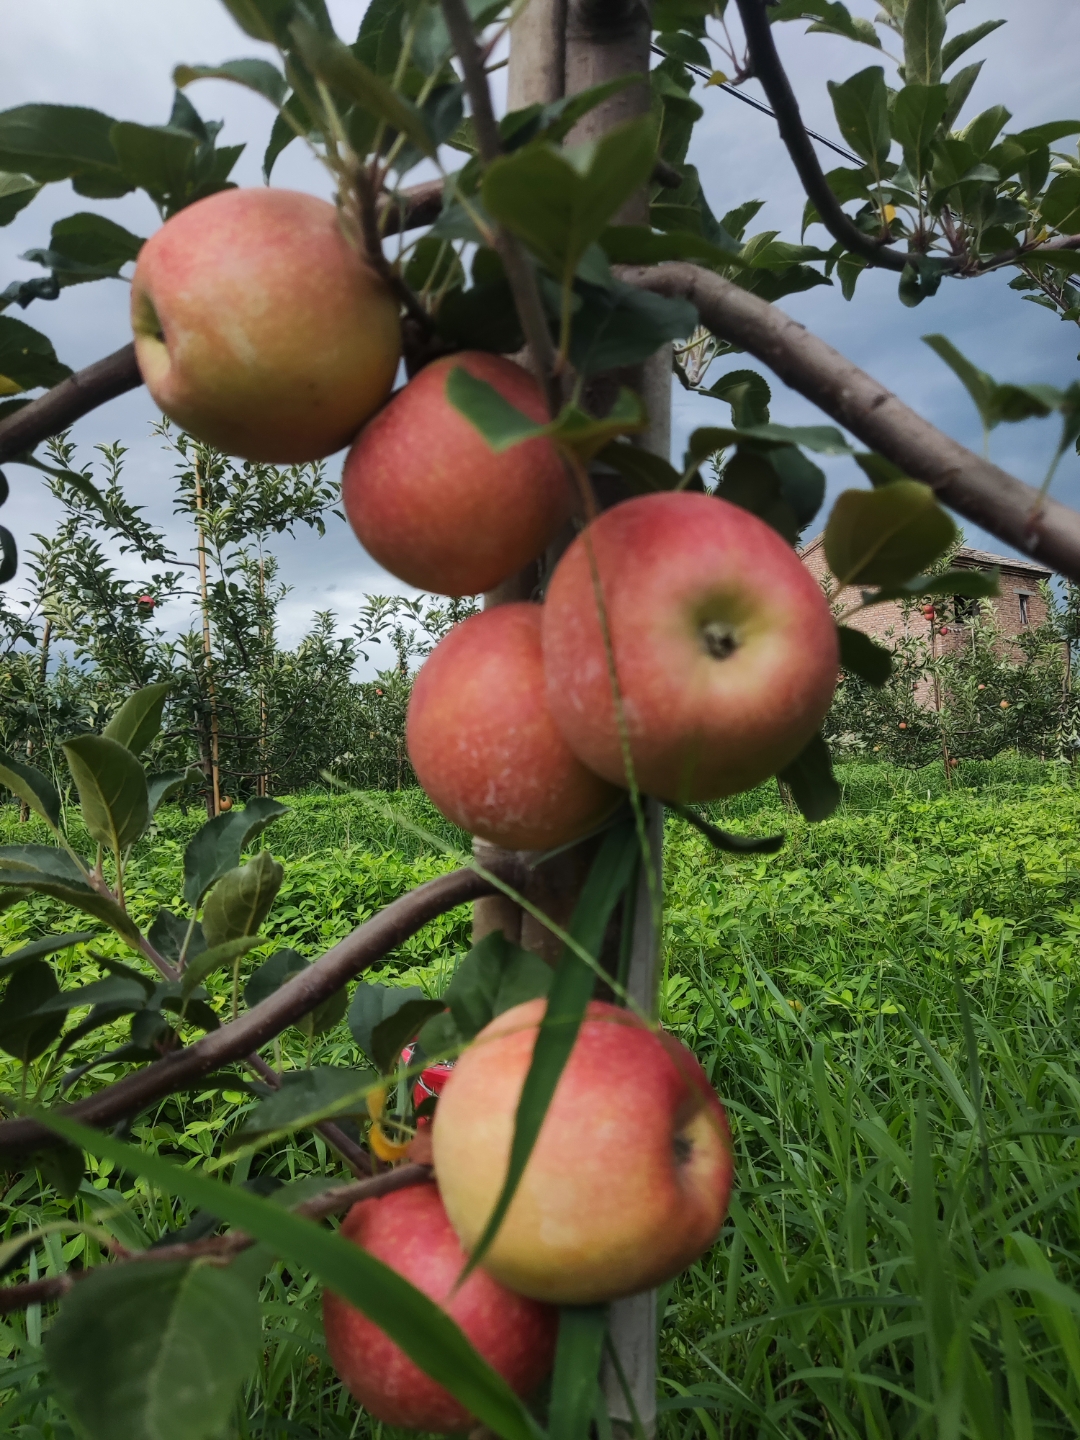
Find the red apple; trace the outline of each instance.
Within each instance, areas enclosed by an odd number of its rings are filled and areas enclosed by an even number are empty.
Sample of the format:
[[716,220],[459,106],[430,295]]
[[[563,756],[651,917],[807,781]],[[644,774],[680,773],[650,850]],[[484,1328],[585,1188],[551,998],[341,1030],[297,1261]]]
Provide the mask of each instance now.
[[[552,1367],[558,1314],[551,1308],[510,1292],[479,1268],[455,1291],[466,1257],[450,1225],[435,1185],[428,1183],[357,1203],[348,1213],[340,1232],[412,1283],[446,1311],[477,1350],[520,1396],[531,1393]],[[382,1330],[330,1290],[323,1295],[323,1317],[328,1351],[335,1369],[355,1399],[377,1419],[389,1425],[441,1433],[467,1431],[477,1423],[454,1397],[418,1368]]]
[[166,414],[200,440],[246,459],[284,464],[312,461],[342,448],[385,399],[393,383],[401,348],[397,301],[343,233],[335,206],[310,195],[279,189],[256,188],[222,191],[180,211],[152,236],[140,253],[132,284],[131,312],[138,366],[154,400]]
[[546,701],[540,639],[540,607],[524,601],[500,606],[467,618],[439,643],[418,673],[410,698],[406,730],[408,752],[420,783],[438,809],[455,824],[489,842],[512,849],[547,850],[585,834],[617,806],[622,793],[581,765],[554,724]]
[[[481,1266],[519,1293],[560,1304],[595,1304],[644,1290],[679,1272],[715,1240],[726,1213],[733,1175],[733,1158],[725,1113],[694,1056],[674,1038],[653,1031],[625,1009],[592,1001],[506,1217]],[[475,1247],[500,1192],[507,1167],[517,1107],[547,1001],[537,1000],[513,1008],[494,1019],[462,1054],[441,1095],[433,1121],[435,1174],[447,1212],[466,1250]]]
[[435,361],[420,372],[358,436],[346,460],[342,484],[343,508],[356,534],[371,556],[397,577],[425,591],[455,596],[478,594],[491,589],[543,552],[570,515],[571,489],[554,445],[539,437],[498,455],[446,398],[446,381],[457,366],[494,387],[505,399],[536,422],[547,420],[547,406],[539,386],[525,369],[502,356],[468,351]]
[[772,528],[740,507],[707,495],[681,492],[637,497],[601,514],[571,545],[554,572],[543,608],[543,651],[549,704],[558,727],[583,763],[615,784],[628,780],[592,566],[595,562],[603,595],[626,732],[637,783],[646,792],[671,801],[704,801],[750,788],[791,762],[818,730],[834,693],[839,662],[836,629],[827,601],[800,559]]

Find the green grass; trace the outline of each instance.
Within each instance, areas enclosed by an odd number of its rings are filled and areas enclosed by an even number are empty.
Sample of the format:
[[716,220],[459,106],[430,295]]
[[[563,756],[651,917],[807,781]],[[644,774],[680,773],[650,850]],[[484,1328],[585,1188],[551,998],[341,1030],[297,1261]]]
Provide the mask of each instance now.
[[[1075,1436],[1080,1429],[1080,1092],[1074,1035],[1080,907],[1080,795],[1067,768],[1008,759],[960,767],[948,788],[941,766],[914,773],[878,766],[843,766],[844,806],[834,819],[811,828],[783,808],[773,786],[712,808],[723,824],[753,833],[788,832],[786,849],[770,858],[720,856],[679,822],[667,828],[664,1020],[699,1053],[730,1111],[738,1157],[739,1194],[718,1245],[661,1296],[661,1434],[666,1437],[995,1437]],[[304,795],[266,840],[289,868],[276,912],[286,942],[314,955],[387,899],[452,863],[356,799]],[[238,1425],[242,1436],[375,1436],[341,1392],[325,1360],[313,1288],[277,1267],[264,1288],[266,1351]],[[240,1093],[175,1097],[135,1125],[135,1135],[195,1162],[214,1153],[244,1104]],[[161,1196],[100,1164],[78,1208],[119,1207],[105,1223],[153,1237],[187,1218]],[[420,934],[389,959],[384,973],[436,991],[467,934],[464,910]],[[69,1431],[50,1402],[12,1374],[0,1382],[0,1433],[65,1440]],[[180,853],[197,817],[168,816],[159,846],[134,865],[135,906],[178,891]],[[4,1234],[72,1212],[60,1201],[35,1202],[36,1181],[16,1178],[4,1198]],[[321,1142],[313,1136],[256,1156],[250,1172],[298,1178],[326,1162]],[[94,1238],[52,1234],[36,1253],[39,1273],[100,1258]],[[44,1316],[4,1320],[0,1348],[9,1365],[34,1364]],[[0,913],[0,950],[56,918],[46,901]],[[316,1044],[315,1063],[351,1063],[357,1055],[344,1026]],[[42,838],[1,818],[0,843]],[[393,799],[435,829],[420,796]],[[307,1058],[294,1033],[284,1041],[286,1063]]]

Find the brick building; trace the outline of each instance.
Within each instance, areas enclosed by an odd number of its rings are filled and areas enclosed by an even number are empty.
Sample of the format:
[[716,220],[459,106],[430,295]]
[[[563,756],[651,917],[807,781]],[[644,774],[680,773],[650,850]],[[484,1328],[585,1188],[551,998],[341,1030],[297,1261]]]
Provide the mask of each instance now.
[[[1052,572],[1033,563],[966,547],[956,551],[951,563],[955,569],[1000,570],[999,596],[983,600],[944,596],[935,597],[936,618],[931,624],[916,605],[905,615],[901,601],[886,602],[857,613],[844,622],[884,644],[909,634],[930,642],[936,655],[954,652],[965,644],[968,622],[973,614],[991,612],[1005,637],[1020,635],[1027,628],[1042,625],[1047,619],[1047,604],[1038,586],[1049,579]],[[824,585],[830,578],[821,535],[803,548],[800,554],[811,573]],[[859,602],[859,589],[853,586],[845,590],[839,598],[842,607]],[[1023,658],[1016,647],[1010,645],[1011,658]]]

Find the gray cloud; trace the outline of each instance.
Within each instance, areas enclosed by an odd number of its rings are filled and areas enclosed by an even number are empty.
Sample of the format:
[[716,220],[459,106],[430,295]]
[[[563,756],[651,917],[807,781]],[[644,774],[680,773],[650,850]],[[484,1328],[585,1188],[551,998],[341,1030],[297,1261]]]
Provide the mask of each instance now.
[[[783,301],[784,308],[886,383],[934,423],[977,449],[982,443],[976,416],[959,384],[918,338],[929,331],[943,331],[980,365],[1002,378],[1066,383],[1074,374],[1080,333],[1007,289],[1004,277],[944,284],[937,298],[912,311],[899,305],[895,277],[872,273],[862,277],[855,302],[846,304],[837,289],[822,288]],[[261,50],[238,30],[217,0],[98,0],[92,5],[63,0],[35,0],[34,5],[7,8],[0,77],[4,106],[43,101],[90,105],[120,117],[160,124],[171,105],[171,70],[176,63],[216,62]],[[954,29],[1003,16],[1011,21],[974,52],[987,60],[967,113],[1001,101],[1013,111],[1017,128],[1078,110],[1075,58],[1080,51],[1080,8],[1072,1],[969,0],[953,17]],[[804,202],[772,121],[716,90],[699,93],[707,113],[696,131],[692,153],[717,214],[753,196],[767,203],[756,224],[796,238]],[[306,534],[278,547],[291,593],[282,610],[283,639],[295,641],[316,609],[334,608],[347,627],[364,593],[404,591],[361,550],[344,526],[334,522],[323,540]],[[171,460],[149,430],[157,417],[145,391],[137,391],[86,418],[74,430],[84,454],[96,443],[120,438],[129,448],[127,475],[133,498],[163,523],[170,518]],[[125,287],[110,282],[74,288],[53,304],[35,302],[25,318],[51,335],[62,358],[78,368],[128,340]],[[0,284],[40,272],[17,257],[30,246],[43,245],[54,220],[79,209],[99,209],[138,233],[149,234],[159,222],[152,205],[141,195],[99,205],[52,185],[0,235]],[[825,36],[804,36],[798,23],[781,27],[781,44],[808,123],[826,134],[837,134],[824,83],[880,61],[876,52]],[[190,91],[202,114],[226,120],[225,141],[249,141],[235,174],[242,184],[257,184],[271,116],[264,102],[232,85],[206,81]],[[992,441],[994,458],[1028,480],[1039,481],[1054,443],[1050,422],[999,428]],[[13,496],[2,517],[23,541],[53,523],[52,503],[29,470],[12,468]],[[329,195],[329,179],[298,143],[281,157],[274,182]],[[727,419],[726,406],[673,389],[676,451],[693,427]],[[774,382],[774,418],[796,424],[821,417],[806,402]],[[338,0],[330,6],[342,34],[354,33],[364,7],[358,0]],[[1080,470],[1073,455],[1062,468],[1055,494],[1080,504]],[[830,492],[861,480],[851,462],[829,462]],[[971,530],[974,541],[1001,550],[999,543]],[[853,8],[870,16],[872,6],[857,0]],[[739,356],[715,370],[748,364]],[[825,240],[820,228],[807,238]]]

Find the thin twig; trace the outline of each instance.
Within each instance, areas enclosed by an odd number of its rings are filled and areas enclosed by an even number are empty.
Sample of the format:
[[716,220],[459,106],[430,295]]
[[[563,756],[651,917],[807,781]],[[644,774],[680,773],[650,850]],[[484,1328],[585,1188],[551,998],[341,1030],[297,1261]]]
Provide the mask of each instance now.
[[1080,513],[1049,498],[1038,508],[1039,492],[935,428],[874,379],[782,311],[714,273],[691,264],[674,262],[652,267],[618,267],[619,278],[656,293],[688,299],[695,305],[703,324],[717,336],[743,348],[770,367],[788,386],[799,392],[877,452],[894,462],[909,476],[930,485],[945,504],[1010,545],[1073,580],[1080,580]]
[[[304,971],[294,976],[262,1003],[187,1047],[169,1054],[60,1112],[99,1127],[136,1114],[174,1091],[196,1084],[221,1067],[250,1055],[340,990],[346,983],[434,919],[459,905],[496,892],[497,884],[468,866],[423,883],[370,918]],[[55,1134],[33,1119],[21,1118],[0,1122],[0,1151],[20,1151],[56,1143]],[[524,861],[510,852],[498,862],[499,879],[517,884],[525,884]]]
[[[328,1189],[293,1208],[293,1213],[312,1220],[320,1220],[349,1209],[356,1203],[430,1181],[433,1172],[428,1165],[406,1164],[375,1177]],[[226,1262],[257,1242],[240,1229],[221,1235],[190,1242],[162,1243],[144,1250],[126,1252],[112,1264],[135,1264],[186,1261],[201,1259]],[[0,1315],[22,1310],[32,1305],[61,1298],[76,1281],[92,1273],[94,1269],[74,1270],[36,1281],[0,1287]]]

